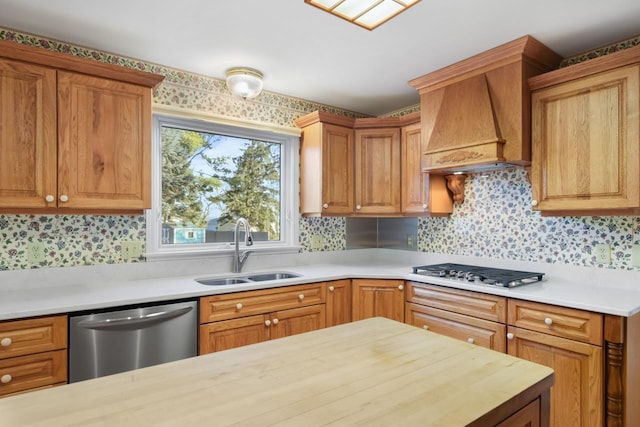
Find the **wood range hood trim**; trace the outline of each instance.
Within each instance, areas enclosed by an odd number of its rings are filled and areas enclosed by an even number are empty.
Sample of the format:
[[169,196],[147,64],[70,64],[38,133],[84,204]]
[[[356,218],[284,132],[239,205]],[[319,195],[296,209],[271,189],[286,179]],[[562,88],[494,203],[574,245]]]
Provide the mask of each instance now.
[[526,166],[530,164],[530,94],[526,79],[557,67],[562,58],[531,36],[525,36],[518,39],[408,82],[419,91],[421,98],[421,115],[423,142],[423,171],[435,173],[468,172],[478,172],[516,166]]

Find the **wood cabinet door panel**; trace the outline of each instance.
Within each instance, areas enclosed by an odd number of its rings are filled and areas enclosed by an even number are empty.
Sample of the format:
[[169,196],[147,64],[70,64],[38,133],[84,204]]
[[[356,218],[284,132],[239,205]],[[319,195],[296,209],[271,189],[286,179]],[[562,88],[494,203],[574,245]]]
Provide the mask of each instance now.
[[603,360],[602,349],[596,346],[571,340],[509,326],[507,331],[514,336],[507,342],[508,354],[527,360],[547,366],[554,369],[554,385],[551,389],[551,426],[567,426],[598,427],[603,425]]
[[502,352],[506,352],[506,325],[441,310],[410,303],[407,303],[405,318],[405,322],[421,328],[487,348]]
[[540,399],[536,399],[520,410],[495,426],[498,427],[540,427],[540,412],[541,410]]
[[199,347],[199,354],[201,355],[256,343],[268,340],[270,335],[269,327],[265,323],[267,317],[263,315],[251,316],[238,319],[208,323],[200,326]]
[[412,282],[407,282],[407,301],[436,308],[467,315],[495,322],[506,323],[506,314],[507,300],[503,297],[462,290],[427,284]]
[[58,350],[54,351],[41,353],[0,360],[0,377],[10,380],[4,382],[0,382],[0,396],[63,382],[67,381],[67,350]]
[[532,152],[533,156],[532,175],[533,199],[537,201],[536,209],[558,211],[638,208],[640,204],[640,190],[638,184],[640,176],[640,124],[637,118],[640,113],[640,64],[615,69],[535,91],[532,98],[533,112],[532,133],[533,139]]
[[536,331],[565,338],[586,342],[596,345],[602,345],[603,339],[603,318],[601,314],[575,309],[512,299],[508,301],[508,323],[513,326]]
[[352,295],[353,299],[352,314],[352,320],[355,321],[373,317],[385,317],[397,321],[404,322],[404,282],[400,280],[391,280],[357,279],[352,281]]
[[150,88],[74,73],[58,72],[58,118],[59,194],[68,196],[68,202],[59,203],[59,207],[102,209],[150,209],[151,93]]
[[351,322],[352,308],[351,281],[347,279],[341,280],[326,282],[327,289],[326,312],[326,326],[329,327]]
[[48,351],[52,350],[63,349],[67,347],[67,316],[63,315],[59,316],[47,317],[12,321],[0,322],[0,341],[2,341],[2,345],[0,345],[0,359],[4,359],[17,356]]
[[402,213],[424,213],[428,208],[426,199],[427,195],[426,183],[427,175],[422,173],[422,156],[421,127],[420,123],[416,123],[402,128],[401,143],[402,172],[401,199]]
[[401,177],[400,164],[400,130],[396,128],[381,128],[379,129],[355,130],[355,152],[356,172],[355,183],[356,205],[356,214],[386,214],[399,213],[401,209],[400,181]]
[[200,323],[229,319],[258,314],[264,314],[280,310],[325,303],[326,297],[324,283],[314,283],[314,284],[291,286],[269,289],[228,294],[216,295],[200,298]]
[[348,128],[329,124],[323,124],[322,157],[322,197],[323,209],[322,214],[351,214],[354,210],[354,147],[353,130]]
[[270,338],[275,339],[312,331],[324,328],[326,324],[326,313],[324,304],[310,306],[280,311],[273,313],[269,316],[271,322],[270,329]]
[[56,148],[57,144],[56,125],[56,71],[49,68],[1,59],[0,64],[0,207],[9,208],[43,208],[49,205],[44,198],[48,195],[56,196]]

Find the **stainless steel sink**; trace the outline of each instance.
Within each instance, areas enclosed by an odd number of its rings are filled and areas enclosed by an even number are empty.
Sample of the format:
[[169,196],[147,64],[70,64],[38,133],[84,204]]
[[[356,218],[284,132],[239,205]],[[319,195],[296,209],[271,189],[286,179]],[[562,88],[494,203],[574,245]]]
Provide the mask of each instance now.
[[299,277],[301,276],[298,274],[286,272],[274,272],[270,273],[262,273],[246,276],[220,277],[215,277],[195,279],[200,284],[208,286],[218,286],[249,283],[276,280],[280,280]]
[[293,278],[300,277],[300,275],[292,273],[284,272],[278,272],[274,273],[267,273],[248,276],[248,279],[252,281],[260,281],[279,280]]
[[245,283],[249,283],[250,281],[249,279],[237,277],[231,278],[209,278],[197,279],[196,281],[201,284],[209,286],[217,286],[237,284]]

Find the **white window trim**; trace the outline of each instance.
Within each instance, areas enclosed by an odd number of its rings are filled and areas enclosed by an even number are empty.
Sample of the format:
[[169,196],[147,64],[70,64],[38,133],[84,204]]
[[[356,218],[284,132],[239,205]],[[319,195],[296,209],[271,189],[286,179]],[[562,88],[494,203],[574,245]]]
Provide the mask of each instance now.
[[221,256],[227,257],[233,253],[233,244],[229,243],[211,244],[161,245],[161,181],[162,177],[161,146],[161,129],[163,125],[182,127],[210,133],[216,133],[250,139],[278,142],[282,144],[281,159],[281,198],[282,207],[281,240],[277,242],[255,242],[251,249],[258,253],[295,253],[300,251],[298,218],[299,206],[299,138],[295,135],[216,122],[217,121],[154,114],[153,119],[152,150],[152,183],[151,190],[152,208],[146,211],[146,251],[145,256],[148,261],[156,261],[176,259],[194,259]]

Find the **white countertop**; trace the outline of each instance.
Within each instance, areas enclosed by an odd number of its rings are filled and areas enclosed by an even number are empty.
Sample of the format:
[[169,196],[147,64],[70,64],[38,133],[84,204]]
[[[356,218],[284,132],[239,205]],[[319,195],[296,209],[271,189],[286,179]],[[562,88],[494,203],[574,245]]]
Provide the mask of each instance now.
[[[369,249],[317,254],[300,254],[281,256],[256,256],[254,263],[248,263],[242,275],[270,271],[284,271],[300,274],[299,278],[219,286],[207,286],[197,283],[194,279],[206,277],[225,277],[234,275],[220,270],[226,267],[226,262],[216,266],[211,261],[153,262],[129,265],[48,269],[14,272],[0,272],[0,320],[14,319],[48,314],[67,313],[150,302],[190,298],[209,295],[349,278],[401,279],[435,284],[538,302],[553,304],[613,315],[630,316],[640,312],[640,272],[626,271],[548,264],[475,259],[464,257],[403,251]],[[454,262],[546,273],[542,282],[508,289],[411,274],[411,266],[442,262]]]

